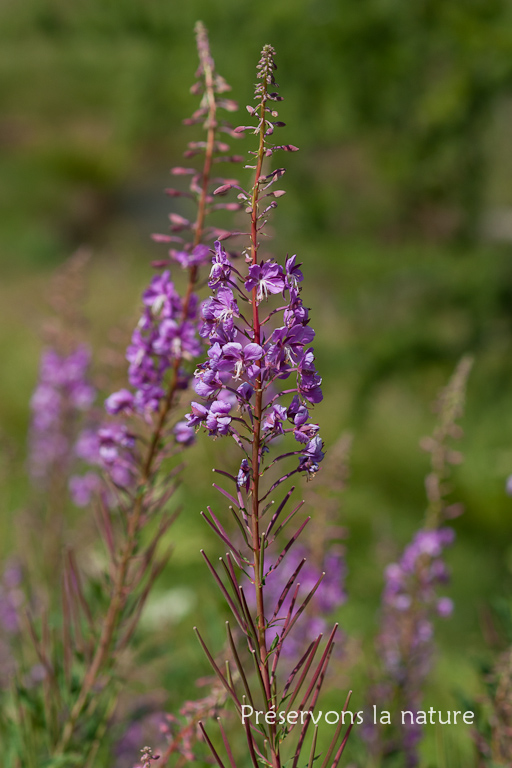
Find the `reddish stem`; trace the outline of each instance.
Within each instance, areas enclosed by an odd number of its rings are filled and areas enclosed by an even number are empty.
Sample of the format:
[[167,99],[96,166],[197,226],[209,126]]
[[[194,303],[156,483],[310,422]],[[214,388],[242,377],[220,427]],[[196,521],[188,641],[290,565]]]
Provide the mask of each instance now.
[[[262,580],[261,575],[264,569],[264,552],[262,548],[259,526],[259,488],[261,453],[261,423],[263,407],[262,374],[261,370],[256,381],[253,426],[251,467],[252,471],[252,482],[251,486],[252,500],[251,530],[253,553],[254,582],[256,598],[259,663],[267,700],[265,704],[269,711],[274,704],[272,692],[266,641],[266,626]],[[251,263],[257,265],[258,247],[258,211],[260,180],[265,152],[265,110],[267,97],[266,80],[264,78],[264,89],[260,106],[260,119],[259,146],[252,197],[251,214]],[[261,329],[256,286],[252,291],[251,299],[253,323],[252,327],[254,343],[261,344]],[[280,768],[281,763],[275,725],[270,725],[270,747],[273,768]]]

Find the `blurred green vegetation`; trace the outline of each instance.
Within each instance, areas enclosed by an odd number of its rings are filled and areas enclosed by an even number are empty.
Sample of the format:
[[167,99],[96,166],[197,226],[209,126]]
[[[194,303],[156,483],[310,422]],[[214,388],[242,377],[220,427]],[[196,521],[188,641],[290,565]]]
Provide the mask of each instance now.
[[[93,254],[87,310],[93,340],[102,343],[109,327],[136,317],[139,294],[150,275],[149,261],[162,253],[148,242],[149,232],[165,230],[167,213],[175,203],[162,195],[168,172],[192,137],[180,123],[196,106],[188,91],[196,66],[192,24],[200,17],[208,25],[215,61],[242,107],[251,100],[255,66],[262,43],[271,42],[277,50],[287,139],[302,149],[287,160],[286,195],[274,216],[274,252],[298,252],[307,278],[303,298],[311,306],[319,370],[324,374],[325,400],[317,409],[327,446],[346,429],[354,433],[351,485],[343,505],[342,522],[348,527],[349,603],[340,616],[343,628],[369,651],[384,568],[420,523],[425,505],[423,482],[429,463],[417,444],[435,423],[428,407],[464,352],[474,355],[461,448],[466,460],[454,475],[453,498],[464,503],[466,514],[455,523],[459,539],[449,557],[453,570],[454,619],[439,626],[440,662],[432,681],[432,699],[454,702],[457,689],[476,689],[475,665],[486,653],[481,624],[495,596],[509,594],[512,574],[511,503],[503,488],[512,464],[512,245],[493,228],[493,213],[512,205],[512,158],[507,131],[512,81],[512,3],[508,0],[424,0],[419,4],[390,0],[262,0],[257,4],[239,0],[174,2],[161,0],[27,0],[0,4],[0,259],[2,264],[0,346],[4,363],[0,380],[1,478],[4,507],[0,535],[2,555],[15,546],[15,518],[29,501],[24,462],[29,398],[36,379],[45,288],[52,270],[80,245],[90,246]],[[189,669],[208,670],[190,639],[191,610],[213,621],[219,610],[199,564],[199,547],[209,538],[197,513],[210,499],[210,476],[196,468],[221,463],[213,451],[231,452],[220,442],[194,447],[181,494],[185,510],[172,533],[179,543],[161,584],[184,609],[168,619],[147,620],[147,631],[162,648],[168,648],[169,621],[172,625],[172,652],[159,663],[171,706],[178,706],[183,691],[193,695]],[[449,766],[469,765],[468,748],[462,737],[429,733],[430,762],[449,751]],[[364,673],[350,685],[362,692]],[[250,142],[241,140],[236,151],[245,152]]]
[[279,78],[286,97],[282,116],[289,122],[288,137],[303,150],[294,163],[296,183],[289,190],[293,203],[283,221],[301,221],[304,230],[312,234],[327,228],[335,233],[415,234],[440,239],[471,238],[480,227],[483,204],[506,205],[512,198],[506,186],[512,159],[507,149],[503,111],[512,81],[511,0],[426,0],[408,5],[396,0],[282,0],[278,3],[262,0],[256,8],[249,2],[192,0],[185,4],[160,0],[89,0],[67,4],[58,0],[26,0],[22,6],[3,2],[0,7],[1,178],[0,213],[3,223],[0,233],[1,258],[7,265],[59,261],[76,243],[104,241],[114,218],[126,213],[130,197],[144,192],[144,180],[157,178],[186,140],[180,121],[195,103],[187,90],[196,65],[192,34],[194,21],[201,17],[209,28],[219,71],[225,73],[242,106],[250,101],[255,64],[263,40],[271,42],[278,50]]

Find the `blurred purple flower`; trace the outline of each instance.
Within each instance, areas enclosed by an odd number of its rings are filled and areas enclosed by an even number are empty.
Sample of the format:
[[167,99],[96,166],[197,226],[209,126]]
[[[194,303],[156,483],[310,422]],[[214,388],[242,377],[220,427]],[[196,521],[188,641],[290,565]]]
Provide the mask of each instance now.
[[79,423],[94,401],[96,393],[88,379],[91,357],[89,349],[84,345],[80,345],[67,355],[61,355],[51,348],[42,353],[39,374],[39,380],[32,396],[30,404],[32,415],[29,438],[29,468],[32,478],[43,486],[48,483],[52,472],[58,467],[60,473],[64,467],[71,464],[73,457],[72,446]]

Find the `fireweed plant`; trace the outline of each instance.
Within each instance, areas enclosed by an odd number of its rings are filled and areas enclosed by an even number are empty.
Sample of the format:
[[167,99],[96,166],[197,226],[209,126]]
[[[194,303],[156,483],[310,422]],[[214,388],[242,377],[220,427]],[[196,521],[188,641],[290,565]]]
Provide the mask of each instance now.
[[[175,423],[180,392],[188,387],[195,358],[201,353],[202,345],[196,331],[199,301],[196,292],[200,266],[211,257],[208,242],[231,234],[208,223],[207,216],[217,209],[239,210],[240,203],[219,203],[211,194],[213,187],[230,182],[214,171],[219,161],[238,162],[241,158],[231,155],[222,134],[234,135],[231,126],[219,117],[219,110],[233,111],[237,105],[224,95],[230,88],[216,72],[204,26],[198,23],[196,33],[200,65],[192,92],[201,96],[200,106],[185,124],[203,126],[206,140],[190,142],[185,153],[186,159],[202,158],[201,169],[178,167],[172,171],[175,176],[190,178],[189,190],[168,189],[168,195],[192,200],[196,213],[190,220],[171,212],[171,235],[154,235],[155,240],[169,245],[169,257],[154,264],[159,271],[143,295],[143,313],[127,350],[129,386],[108,396],[105,406],[110,418],[97,429],[86,428],[78,437],[73,449],[80,459],[102,471],[102,480],[93,502],[108,562],[97,584],[88,583],[72,550],[65,555],[60,632],[54,631],[47,613],[28,619],[27,631],[32,639],[38,663],[43,672],[37,684],[25,676],[21,662],[10,707],[4,707],[0,719],[5,766],[93,766],[115,708],[120,686],[121,659],[137,627],[149,591],[168,560],[168,553],[158,553],[159,544],[176,515],[168,511],[168,503],[175,490],[180,467],[178,457],[194,439],[194,431],[185,421]],[[52,450],[45,453],[53,461],[65,450],[61,438],[66,426],[64,394],[75,410],[89,405],[95,395],[84,379],[89,358],[84,349],[78,348],[65,357],[50,349],[44,356],[40,380],[33,399],[32,459],[35,474],[43,476],[45,440]],[[90,467],[86,475],[76,477],[70,488],[79,501],[86,501],[94,484]],[[188,275],[184,295],[179,294],[168,268],[170,263],[178,263]]]
[[[232,484],[229,490],[213,484],[226,497],[239,537],[231,536],[209,506],[203,517],[229,551],[220,561],[223,576],[219,574],[204,551],[202,555],[233,614],[236,626],[225,624],[231,654],[223,672],[197,628],[200,644],[233,703],[245,733],[249,755],[254,768],[262,764],[279,768],[286,760],[294,768],[306,762],[310,767],[319,756],[316,750],[318,723],[314,728],[307,755],[303,755],[306,737],[332,652],[337,626],[333,628],[321,652],[322,634],[313,639],[299,660],[287,664],[285,652],[293,628],[322,582],[322,574],[302,601],[297,599],[306,559],[301,558],[279,594],[267,601],[268,583],[275,572],[281,568],[308,521],[302,523],[279,552],[277,537],[295,516],[303,503],[284,513],[294,488],[287,490],[275,507],[272,498],[294,474],[315,475],[324,456],[319,426],[311,420],[311,407],[322,400],[321,379],[315,368],[309,312],[301,300],[302,271],[295,255],[286,258],[284,265],[259,255],[268,215],[283,192],[273,188],[285,169],[264,170],[264,161],[278,151],[296,151],[296,146],[271,143],[275,129],[282,126],[275,106],[281,99],[275,79],[274,49],[264,46],[257,68],[256,105],[246,107],[257,126],[240,126],[236,132],[253,132],[259,141],[248,168],[255,170],[253,187],[247,190],[235,183],[220,184],[215,193],[221,196],[234,188],[249,217],[249,243],[236,261],[217,240],[208,283],[213,293],[202,305],[200,335],[209,342],[207,360],[196,368],[194,386],[202,401],[194,401],[186,418],[190,427],[204,427],[211,438],[230,436],[243,454],[236,473],[214,470]],[[341,717],[322,762],[322,768],[339,764],[350,731]],[[218,719],[226,757],[222,758],[202,723],[203,735],[219,768],[237,765],[226,731]],[[292,467],[275,479],[275,469],[288,460]],[[258,710],[264,714],[257,723],[251,715]],[[254,666],[256,685],[248,671]],[[287,445],[290,437],[297,447]]]
[[431,437],[423,439],[421,446],[431,454],[431,470],[425,481],[427,500],[427,507],[424,525],[414,536],[397,562],[389,565],[385,572],[385,584],[382,596],[381,622],[376,648],[381,664],[377,683],[370,692],[372,702],[386,710],[413,712],[415,720],[406,719],[404,725],[382,723],[376,727],[366,723],[362,732],[376,765],[385,765],[388,757],[392,762],[397,752],[403,755],[405,768],[415,768],[419,763],[418,747],[423,733],[422,723],[416,720],[416,714],[421,708],[424,686],[431,667],[434,648],[434,621],[436,617],[449,617],[454,609],[450,598],[438,595],[438,588],[449,581],[449,574],[443,559],[444,550],[454,542],[455,531],[445,523],[461,513],[460,505],[447,502],[451,465],[460,463],[461,455],[451,447],[451,440],[462,437],[462,431],[457,422],[463,412],[466,385],[472,362],[471,358],[463,358],[446,387],[441,392],[434,406],[438,414],[438,422]]

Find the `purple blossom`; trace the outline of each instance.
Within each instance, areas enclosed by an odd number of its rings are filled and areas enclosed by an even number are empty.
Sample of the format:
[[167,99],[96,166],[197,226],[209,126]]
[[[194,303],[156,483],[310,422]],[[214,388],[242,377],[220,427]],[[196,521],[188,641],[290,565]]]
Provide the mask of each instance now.
[[288,305],[283,315],[286,325],[291,326],[298,324],[307,324],[309,320],[309,313],[308,308],[304,306],[302,301],[298,293],[294,288],[290,288],[290,296]]
[[287,413],[287,417],[292,421],[298,426],[303,424],[309,417],[309,412],[306,406],[302,405],[298,395],[294,395],[288,408]]
[[251,480],[251,476],[249,463],[247,459],[243,459],[241,463],[240,468],[237,475],[237,486],[239,489],[244,488],[248,494]]
[[[134,392],[124,389],[110,396],[106,402],[107,411],[113,415],[134,410],[146,419],[159,410],[167,390],[165,377],[174,360],[190,360],[199,356],[201,352],[201,345],[196,333],[196,324],[198,302],[196,294],[191,293],[186,308],[172,281],[170,273],[167,269],[162,274],[154,276],[142,297],[144,308],[139,322],[132,335],[131,343],[127,349],[126,356],[129,363],[128,380]],[[188,253],[183,266],[191,266],[204,260],[209,254],[209,249],[201,244]],[[180,369],[178,388],[187,387],[188,376]]]
[[314,331],[310,327],[297,324],[290,327],[284,326],[276,329],[271,336],[269,350],[269,357],[276,366],[285,363],[295,366],[299,361],[305,345],[311,343],[315,335]]
[[144,292],[142,298],[143,304],[156,314],[162,313],[167,317],[173,317],[181,312],[181,298],[175,288],[170,276],[170,271],[165,271],[161,274],[153,277],[148,288]]
[[245,382],[239,386],[236,391],[237,393],[239,404],[242,406],[248,404],[252,397],[254,393],[252,386],[247,382]]
[[70,477],[68,485],[71,497],[74,503],[77,507],[84,508],[88,506],[95,495],[102,489],[103,485],[100,477],[95,472],[88,472],[83,475],[74,475]]
[[206,420],[208,413],[209,408],[199,403],[191,402],[191,413],[186,415],[186,419],[190,427],[198,426]]
[[153,351],[162,357],[190,359],[198,356],[201,352],[201,346],[196,336],[194,324],[189,321],[179,323],[173,319],[164,319],[161,323],[158,330],[158,336],[155,340],[153,346]]
[[133,410],[134,402],[134,397],[132,393],[126,389],[122,389],[116,392],[115,392],[108,397],[105,402],[105,408],[107,412],[112,415],[116,415],[121,412],[129,413]]
[[268,298],[268,294],[277,294],[283,292],[285,285],[283,268],[271,259],[261,264],[254,264],[249,267],[249,276],[245,283],[245,289],[249,292],[256,288],[256,297],[258,302],[262,302],[263,298]]
[[132,449],[135,445],[135,436],[129,432],[128,428],[123,424],[112,423],[102,427],[98,430],[99,450],[99,454],[101,458],[106,465],[112,465],[119,459],[122,454],[122,449]]
[[262,358],[264,353],[260,345],[251,342],[244,347],[239,342],[229,342],[223,346],[218,358],[216,365],[217,369],[221,371],[227,371],[231,373],[235,381],[239,379],[243,373],[246,373],[249,365]]
[[314,404],[322,401],[323,395],[321,388],[322,379],[318,374],[314,362],[315,358],[313,348],[310,348],[304,352],[298,366],[298,370],[300,375],[298,388],[301,395],[310,402]]
[[296,291],[298,288],[298,283],[303,281],[303,274],[300,268],[301,264],[296,263],[297,255],[292,256],[287,258],[285,264],[285,282],[288,289]]
[[74,449],[75,455],[89,464],[93,465],[97,465],[101,464],[100,449],[100,444],[97,429],[91,428],[85,428],[79,435],[75,444]]
[[198,395],[208,398],[214,395],[222,386],[222,380],[216,370],[206,368],[205,370],[196,369],[196,377],[194,383],[194,388]]
[[231,409],[231,403],[219,400],[215,400],[211,405],[207,414],[206,417],[205,423],[210,435],[214,436],[219,435],[228,435],[229,427],[232,418],[228,415]]
[[438,600],[436,607],[437,612],[439,616],[443,618],[447,618],[452,615],[454,606],[453,601],[447,597],[443,597]]
[[195,431],[187,422],[182,420],[178,422],[175,426],[173,430],[175,436],[176,442],[180,443],[184,445],[188,446],[192,445],[195,441]]
[[190,251],[182,250],[184,251],[176,251],[172,250],[170,254],[174,260],[178,262],[182,268],[186,269],[194,266],[198,266],[203,264],[210,260],[210,250],[208,246],[204,244],[199,244]]
[[299,467],[299,471],[305,471],[309,475],[314,475],[319,469],[319,464],[324,457],[324,452],[322,451],[323,443],[319,435],[316,434],[309,442],[301,455]]
[[[311,423],[305,423],[300,426],[293,431],[294,436],[297,441],[310,444],[311,442],[316,436],[319,430],[319,425]],[[323,452],[322,456],[319,460],[321,461],[323,457]],[[317,454],[320,456],[320,453]]]
[[201,314],[204,321],[203,325],[200,330],[201,337],[211,336],[212,331],[219,327],[230,337],[226,340],[232,341],[234,332],[234,318],[239,317],[239,311],[238,306],[231,289],[226,287],[222,287],[218,289],[216,296],[211,297],[204,302],[201,309]]
[[215,252],[212,260],[212,264],[208,284],[210,288],[214,288],[222,284],[228,283],[230,279],[232,268],[228,257],[223,247],[219,241],[214,242]]
[[284,434],[283,423],[287,418],[287,408],[281,405],[276,404],[268,411],[262,423],[263,430],[273,432],[276,434]]

